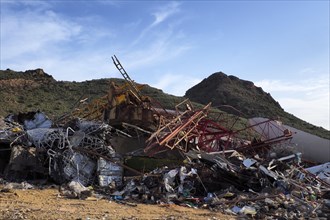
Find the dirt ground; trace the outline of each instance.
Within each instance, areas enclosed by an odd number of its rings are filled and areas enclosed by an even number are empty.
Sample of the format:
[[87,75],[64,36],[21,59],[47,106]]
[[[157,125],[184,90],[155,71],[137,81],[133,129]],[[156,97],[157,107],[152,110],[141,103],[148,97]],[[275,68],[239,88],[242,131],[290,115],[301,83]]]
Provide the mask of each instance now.
[[48,189],[30,189],[26,190],[20,189],[0,190],[0,218],[5,220],[10,219],[54,219],[58,220],[73,219],[89,220],[96,219],[122,219],[129,220],[142,219],[165,220],[188,219],[208,219],[212,220],[225,219],[235,219],[235,217],[221,214],[220,212],[215,212],[205,209],[197,209],[175,205],[154,205],[138,204],[134,207],[118,203],[104,199],[98,199],[95,197],[89,197],[85,200],[74,199],[70,199],[59,195],[59,192],[57,188],[52,188]]

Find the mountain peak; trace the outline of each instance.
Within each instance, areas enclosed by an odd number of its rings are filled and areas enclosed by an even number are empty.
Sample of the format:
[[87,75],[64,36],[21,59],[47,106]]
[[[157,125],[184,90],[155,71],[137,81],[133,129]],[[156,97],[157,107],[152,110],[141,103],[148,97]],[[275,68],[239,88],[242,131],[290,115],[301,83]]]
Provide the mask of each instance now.
[[[41,69],[38,69],[16,72],[7,68],[7,70],[0,70],[0,101],[3,105],[0,109],[0,116],[4,116],[14,112],[23,112],[34,111],[38,108],[51,117],[57,117],[72,111],[72,106],[83,97],[92,100],[96,98],[104,96],[109,91],[109,80],[113,81],[119,85],[123,85],[124,79],[97,79],[81,82],[56,81],[53,77]],[[328,139],[330,132],[322,128],[317,127],[297,118],[293,115],[284,111],[276,101],[271,97],[269,93],[265,93],[260,87],[255,86],[252,82],[240,79],[235,76],[227,75],[222,72],[218,72],[211,75],[198,84],[187,91],[185,96],[190,98],[192,101],[196,100],[202,104],[212,101],[214,107],[218,107],[222,105],[221,110],[234,114],[238,114],[238,111],[233,111],[232,108],[227,108],[223,105],[230,105],[241,111],[243,118],[253,117],[278,118],[285,124]],[[175,109],[175,105],[183,101],[185,97],[178,97],[164,93],[160,90],[146,85],[141,91],[143,95],[151,97],[158,105],[168,109]]]
[[[211,75],[198,84],[191,88],[186,92],[185,96],[193,101],[205,104],[212,101],[213,106],[217,107],[225,105],[229,105],[240,110],[243,114],[243,116],[254,117],[261,117],[259,116],[274,118],[282,115],[283,110],[277,101],[274,100],[269,93],[264,92],[262,88],[255,86],[253,82],[240,79],[236,76],[230,75],[229,76],[222,72],[216,72]],[[241,114],[236,111],[231,111],[232,114]]]
[[23,71],[25,72],[20,71],[16,71],[9,69],[4,70],[6,71],[1,71],[0,74],[0,80],[16,79],[19,78],[30,80],[53,80],[51,81],[55,80],[52,76],[52,75],[46,73],[43,69],[39,68],[35,69],[34,69]]
[[38,69],[31,70],[27,70],[23,73],[25,74],[29,74],[35,77],[42,77],[53,78],[52,76],[44,72],[44,70],[40,68],[36,68]]

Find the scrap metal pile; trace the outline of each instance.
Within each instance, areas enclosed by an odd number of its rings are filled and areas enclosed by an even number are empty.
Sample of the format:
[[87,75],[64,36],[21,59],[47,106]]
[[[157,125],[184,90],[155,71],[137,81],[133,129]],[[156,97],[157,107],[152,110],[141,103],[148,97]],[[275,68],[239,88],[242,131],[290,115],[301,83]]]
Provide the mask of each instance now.
[[[287,219],[318,217],[326,219],[330,217],[330,163],[306,168],[301,155],[290,141],[294,134],[280,125],[277,121],[267,120],[236,130],[232,129],[235,121],[231,122],[223,117],[210,117],[210,104],[195,110],[193,104],[186,100],[176,106],[176,111],[165,110],[155,106],[150,98],[141,95],[138,88],[130,78],[115,56],[113,61],[127,82],[124,86],[119,87],[113,83],[108,95],[78,108],[55,122],[51,121],[44,113],[38,111],[11,115],[0,121],[0,175],[6,182],[48,179],[61,185],[60,194],[81,199],[91,196],[109,199],[128,205],[133,205],[138,202],[153,204],[175,204],[198,208],[206,208],[234,215],[270,219],[281,217]],[[175,159],[178,163],[165,166],[155,163],[153,169],[148,170],[126,163],[128,158],[142,158]]]

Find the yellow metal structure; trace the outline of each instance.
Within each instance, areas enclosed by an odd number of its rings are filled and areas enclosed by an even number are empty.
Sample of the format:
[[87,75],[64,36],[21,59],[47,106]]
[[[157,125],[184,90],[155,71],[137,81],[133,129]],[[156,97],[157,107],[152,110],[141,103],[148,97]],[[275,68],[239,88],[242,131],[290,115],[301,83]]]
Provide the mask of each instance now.
[[144,85],[136,85],[130,78],[127,73],[121,65],[118,59],[114,56],[112,58],[115,65],[120,72],[123,76],[126,82],[119,86],[112,82],[111,82],[108,94],[100,98],[95,99],[88,103],[84,102],[80,102],[76,109],[72,112],[71,116],[82,118],[89,120],[98,120],[103,121],[107,117],[109,117],[104,114],[109,114],[116,107],[124,103],[129,104],[133,104],[138,106],[142,104],[147,98],[142,96],[140,91]]

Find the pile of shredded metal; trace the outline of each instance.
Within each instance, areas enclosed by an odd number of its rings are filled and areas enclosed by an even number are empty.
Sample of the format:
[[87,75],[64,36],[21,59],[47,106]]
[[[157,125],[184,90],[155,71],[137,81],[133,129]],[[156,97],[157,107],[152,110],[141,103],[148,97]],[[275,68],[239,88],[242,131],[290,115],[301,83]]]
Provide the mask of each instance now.
[[[174,204],[196,208],[204,208],[242,217],[250,217],[266,219],[296,219],[309,218],[330,219],[330,163],[305,168],[301,160],[301,154],[289,148],[282,148],[278,146],[270,146],[267,152],[239,150],[232,149],[208,152],[192,148],[187,151],[179,149],[175,152],[180,155],[182,163],[172,167],[162,166],[147,172],[136,169],[125,164],[125,158],[137,156],[136,152],[130,152],[123,154],[116,152],[112,141],[114,137],[132,138],[132,134],[117,129],[108,124],[76,118],[63,125],[55,125],[43,112],[32,112],[21,115],[11,115],[0,121],[1,178],[6,188],[29,188],[33,187],[28,181],[38,184],[38,180],[46,180],[50,183],[54,182],[60,185],[60,193],[64,196],[81,199],[93,196],[133,206],[137,203],[156,204]],[[157,134],[164,137],[164,132]]]

